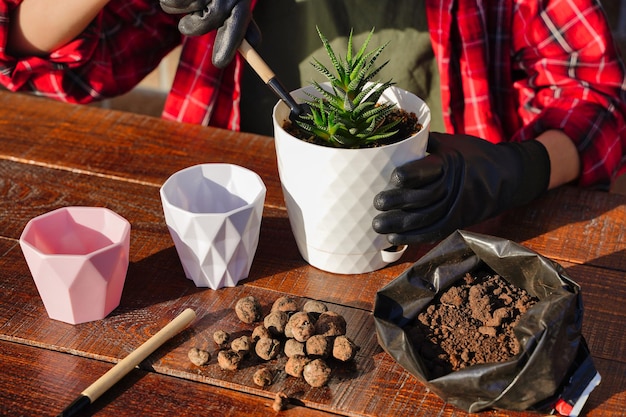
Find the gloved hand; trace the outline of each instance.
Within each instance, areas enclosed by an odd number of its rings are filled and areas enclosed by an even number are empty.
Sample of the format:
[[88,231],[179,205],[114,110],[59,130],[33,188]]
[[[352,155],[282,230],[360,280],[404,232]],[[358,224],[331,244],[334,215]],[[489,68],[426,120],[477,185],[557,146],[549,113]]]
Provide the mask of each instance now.
[[182,34],[188,36],[198,36],[217,29],[217,33],[213,50],[212,61],[217,68],[225,68],[231,61],[245,36],[253,47],[260,42],[260,31],[257,25],[252,21],[251,0],[160,0],[161,8],[168,14],[186,14],[180,19],[178,27]]
[[373,219],[373,227],[376,232],[387,235],[389,242],[396,245],[434,242],[445,237],[457,229],[461,229],[496,215],[509,208],[530,202],[547,190],[550,174],[549,154],[540,142],[533,140],[517,143],[494,144],[473,136],[430,133],[427,149],[429,154],[421,159],[407,163],[395,169],[392,174],[389,187],[375,196],[374,203],[375,208],[384,211]]

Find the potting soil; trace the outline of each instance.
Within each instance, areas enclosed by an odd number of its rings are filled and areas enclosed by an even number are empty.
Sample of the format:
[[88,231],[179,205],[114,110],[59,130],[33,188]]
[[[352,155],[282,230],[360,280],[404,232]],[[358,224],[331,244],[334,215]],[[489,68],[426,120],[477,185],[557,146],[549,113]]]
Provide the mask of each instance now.
[[448,289],[440,293],[406,330],[414,345],[418,350],[430,372],[430,379],[439,377],[471,365],[506,361],[520,352],[520,346],[513,333],[513,329],[523,314],[538,301],[524,290],[513,285],[490,270],[479,270],[467,274]]

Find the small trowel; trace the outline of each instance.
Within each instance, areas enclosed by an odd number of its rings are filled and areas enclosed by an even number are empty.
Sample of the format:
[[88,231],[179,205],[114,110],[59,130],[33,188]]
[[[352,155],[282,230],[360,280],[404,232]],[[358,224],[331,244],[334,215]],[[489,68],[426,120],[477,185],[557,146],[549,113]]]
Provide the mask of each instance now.
[[275,94],[289,106],[290,110],[290,114],[289,118],[293,122],[304,114],[310,111],[308,104],[298,104],[291,95],[285,88],[271,69],[251,45],[244,39],[239,47],[239,51],[244,58],[250,65],[253,69]]

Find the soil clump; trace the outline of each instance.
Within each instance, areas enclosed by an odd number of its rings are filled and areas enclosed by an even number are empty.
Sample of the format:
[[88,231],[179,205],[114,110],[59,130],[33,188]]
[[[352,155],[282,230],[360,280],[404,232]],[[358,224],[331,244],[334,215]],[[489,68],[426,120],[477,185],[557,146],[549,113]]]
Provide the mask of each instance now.
[[406,329],[429,371],[430,380],[475,364],[502,362],[512,358],[520,353],[520,345],[513,331],[523,314],[539,300],[522,289],[513,285],[487,268],[468,273],[451,287],[440,293],[431,302]]

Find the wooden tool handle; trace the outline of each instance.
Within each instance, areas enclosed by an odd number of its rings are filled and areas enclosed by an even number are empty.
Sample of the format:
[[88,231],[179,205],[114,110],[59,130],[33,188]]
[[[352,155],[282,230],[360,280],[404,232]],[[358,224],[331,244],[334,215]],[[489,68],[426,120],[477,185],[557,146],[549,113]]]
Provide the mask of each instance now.
[[275,74],[261,57],[244,38],[239,48],[239,51],[244,58],[259,76],[270,88],[276,95],[288,105],[291,111],[290,114],[290,118],[300,116],[302,113],[302,108],[294,99],[275,75]]
[[275,77],[274,73],[271,69],[249,43],[244,39],[239,47],[239,51],[244,58],[261,78],[267,84],[271,79]]
[[83,391],[82,394],[90,398],[92,402],[105,392],[158,348],[188,325],[196,316],[195,312],[191,309],[187,309],[178,316],[136,349]]
[[87,406],[99,397],[127,374],[164,343],[183,329],[196,318],[196,313],[191,309],[186,309],[179,315],[135,350],[122,360],[83,391],[79,397],[59,415],[66,417],[74,415],[81,409]]

